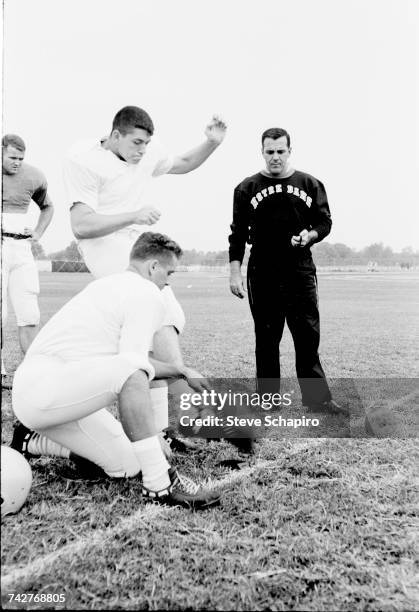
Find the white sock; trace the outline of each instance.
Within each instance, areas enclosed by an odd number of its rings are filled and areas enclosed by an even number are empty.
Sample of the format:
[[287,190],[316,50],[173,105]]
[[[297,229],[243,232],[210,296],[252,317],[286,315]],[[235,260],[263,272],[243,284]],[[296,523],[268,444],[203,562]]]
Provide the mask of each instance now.
[[49,456],[56,456],[66,458],[70,458],[70,450],[67,448],[51,440],[44,435],[37,433],[35,433],[28,442],[27,449],[30,454],[38,456],[44,455]]
[[132,442],[134,452],[141,467],[143,482],[145,487],[153,491],[160,491],[170,486],[170,479],[168,475],[168,468],[170,467],[164,456],[164,454],[161,448],[158,436],[153,436],[148,438],[134,442]]
[[155,424],[157,431],[162,431],[168,427],[168,388],[166,384],[164,387],[158,387],[150,388],[150,394],[151,398],[152,408],[154,415]]

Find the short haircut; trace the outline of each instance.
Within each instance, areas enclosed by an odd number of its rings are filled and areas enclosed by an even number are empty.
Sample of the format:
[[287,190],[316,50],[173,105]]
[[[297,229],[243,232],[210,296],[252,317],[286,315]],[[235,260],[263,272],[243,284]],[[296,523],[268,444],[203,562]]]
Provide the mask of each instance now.
[[116,129],[124,136],[134,130],[135,128],[142,129],[148,132],[150,136],[154,134],[154,126],[151,118],[145,110],[135,106],[125,106],[115,115],[112,126],[112,131]]
[[2,140],[2,144],[3,148],[7,148],[9,145],[13,147],[22,152],[25,152],[26,148],[25,144],[22,138],[17,135],[13,134],[7,134],[3,136]]
[[130,259],[134,259],[145,260],[154,258],[159,259],[164,259],[168,261],[171,255],[180,258],[183,253],[180,246],[166,235],[152,232],[144,232],[136,241],[132,248],[130,255]]
[[287,145],[289,149],[291,143],[289,134],[285,129],[279,128],[271,128],[264,131],[261,138],[262,142],[262,148],[264,144],[264,140],[268,138],[271,138],[275,140],[281,137],[285,136],[287,141]]

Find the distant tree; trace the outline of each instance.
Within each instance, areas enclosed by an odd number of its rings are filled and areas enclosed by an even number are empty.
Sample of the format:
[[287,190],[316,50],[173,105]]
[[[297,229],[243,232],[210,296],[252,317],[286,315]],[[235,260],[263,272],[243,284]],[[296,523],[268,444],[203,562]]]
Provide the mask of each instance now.
[[380,262],[392,259],[393,255],[392,249],[383,245],[383,243],[374,243],[364,248],[361,252],[363,256],[369,260]]
[[334,249],[334,257],[338,260],[344,261],[346,260],[350,260],[354,254],[353,250],[351,248],[346,245],[342,243],[337,243],[333,245]]
[[409,246],[405,247],[404,247],[401,252],[402,255],[411,256],[413,256],[415,253],[413,247]]
[[72,241],[66,248],[60,251],[49,254],[48,258],[52,260],[69,261],[83,261],[83,258],[78,248],[76,241]]
[[336,263],[336,255],[334,245],[330,243],[326,242],[321,242],[313,245],[313,254],[316,264],[323,265],[332,265]]

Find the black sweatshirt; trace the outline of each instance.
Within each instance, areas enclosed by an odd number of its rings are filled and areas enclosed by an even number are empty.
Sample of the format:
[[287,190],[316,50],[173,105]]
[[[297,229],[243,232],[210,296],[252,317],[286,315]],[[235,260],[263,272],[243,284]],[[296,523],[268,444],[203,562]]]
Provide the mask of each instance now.
[[304,229],[318,231],[318,242],[325,238],[330,232],[332,222],[325,189],[323,184],[311,175],[295,170],[292,175],[286,178],[267,177],[260,172],[243,180],[236,188],[234,192],[233,217],[229,239],[229,260],[242,262],[246,243],[252,244],[251,257],[255,264],[269,261],[275,265],[289,265],[311,257],[310,247],[291,247],[291,237],[298,234]]

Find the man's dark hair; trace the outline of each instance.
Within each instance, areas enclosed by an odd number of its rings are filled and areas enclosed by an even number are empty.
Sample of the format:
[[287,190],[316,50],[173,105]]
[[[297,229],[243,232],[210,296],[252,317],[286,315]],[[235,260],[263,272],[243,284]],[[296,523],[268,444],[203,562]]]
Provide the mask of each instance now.
[[281,128],[271,128],[264,131],[261,138],[262,142],[262,148],[264,144],[264,140],[268,138],[271,138],[275,140],[281,137],[285,136],[287,141],[287,145],[289,149],[290,147],[290,136],[287,131]]
[[130,255],[130,259],[137,259],[144,260],[153,258],[169,260],[170,255],[174,255],[179,259],[183,253],[180,246],[166,235],[152,232],[144,232],[136,241],[132,248]]
[[13,147],[22,152],[25,152],[26,148],[25,144],[22,138],[17,135],[13,134],[7,134],[3,136],[2,140],[2,144],[3,148],[7,148],[9,145]]
[[112,126],[112,131],[116,129],[124,136],[136,128],[146,130],[151,137],[154,132],[154,126],[151,118],[145,110],[135,106],[125,106],[115,115]]

